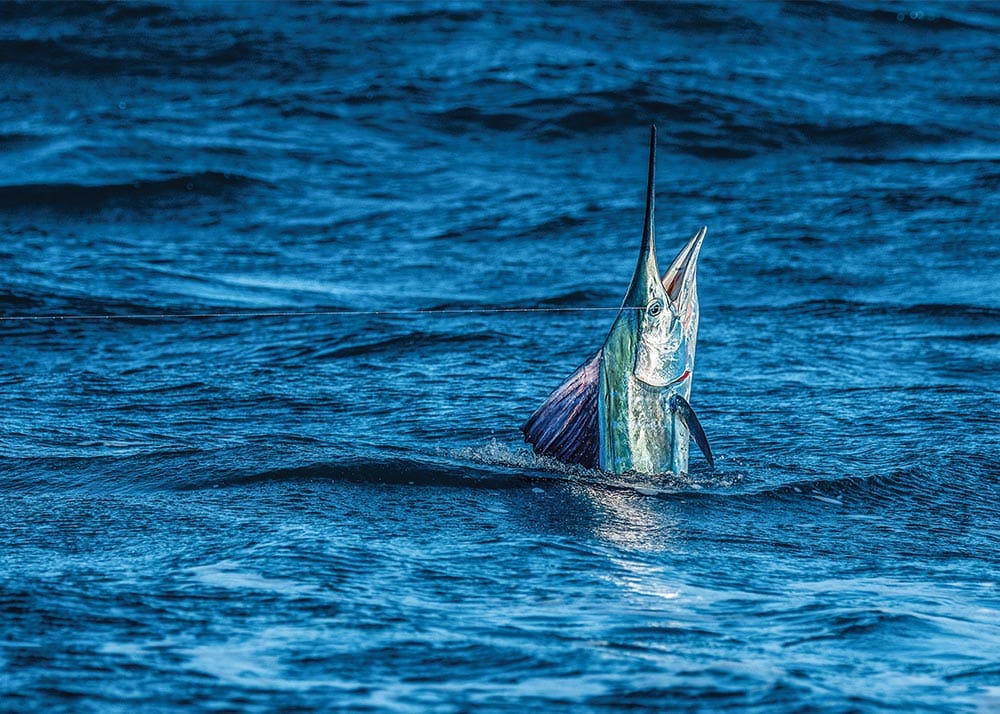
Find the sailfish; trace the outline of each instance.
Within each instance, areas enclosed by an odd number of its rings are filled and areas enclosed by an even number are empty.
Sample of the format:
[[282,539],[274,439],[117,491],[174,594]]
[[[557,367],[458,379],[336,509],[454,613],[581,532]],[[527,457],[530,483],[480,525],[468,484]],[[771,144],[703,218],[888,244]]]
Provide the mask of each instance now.
[[656,126],[651,128],[644,225],[638,260],[624,301],[601,348],[558,387],[522,426],[522,433],[536,454],[613,473],[687,473],[690,441],[694,439],[712,468],[714,461],[706,435],[690,403],[691,387],[699,319],[699,308],[696,281],[697,261],[707,228],[701,227],[681,250],[662,277],[657,266],[654,229]]

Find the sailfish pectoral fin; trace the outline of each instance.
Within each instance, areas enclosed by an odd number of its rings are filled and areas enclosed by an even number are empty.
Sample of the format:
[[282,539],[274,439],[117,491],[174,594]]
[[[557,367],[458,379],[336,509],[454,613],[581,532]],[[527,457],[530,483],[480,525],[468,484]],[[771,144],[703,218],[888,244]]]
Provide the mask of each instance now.
[[714,460],[708,440],[695,412],[686,399],[677,393],[670,397],[669,403],[670,409],[682,420],[709,463],[710,467],[714,469]]

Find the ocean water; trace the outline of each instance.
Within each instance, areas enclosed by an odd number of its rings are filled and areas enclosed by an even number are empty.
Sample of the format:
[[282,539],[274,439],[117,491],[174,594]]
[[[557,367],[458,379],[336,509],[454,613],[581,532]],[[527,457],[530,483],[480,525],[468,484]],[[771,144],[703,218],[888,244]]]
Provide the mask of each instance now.
[[[245,711],[748,711],[765,712],[1000,711],[1000,9],[995,3],[252,3],[0,4],[0,710],[14,712]],[[692,399],[717,455],[713,471],[693,449],[690,474],[644,478],[601,474],[534,459],[518,428],[554,387],[601,344],[631,275],[641,232],[648,124],[659,126],[657,238],[663,262],[703,223],[709,228],[700,263],[701,328]]]

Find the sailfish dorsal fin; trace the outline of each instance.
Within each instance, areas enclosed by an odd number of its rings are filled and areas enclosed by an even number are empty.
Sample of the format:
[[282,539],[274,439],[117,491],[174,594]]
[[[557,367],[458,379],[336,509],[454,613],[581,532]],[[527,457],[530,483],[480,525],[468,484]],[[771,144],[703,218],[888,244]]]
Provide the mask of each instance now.
[[598,406],[598,382],[601,352],[600,351],[575,371],[565,382],[556,389],[522,427],[525,440],[530,443],[536,453],[552,457],[565,463],[576,463],[588,468],[597,468],[599,463]]

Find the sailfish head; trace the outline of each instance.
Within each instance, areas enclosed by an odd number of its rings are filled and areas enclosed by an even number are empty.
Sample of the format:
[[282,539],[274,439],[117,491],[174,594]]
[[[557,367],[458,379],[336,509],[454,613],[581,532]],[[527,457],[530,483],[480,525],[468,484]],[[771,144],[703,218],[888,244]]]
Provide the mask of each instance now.
[[703,227],[680,252],[662,278],[657,263],[655,241],[655,151],[656,130],[654,126],[651,131],[644,228],[638,260],[622,308],[623,315],[631,312],[635,333],[634,377],[647,385],[660,387],[680,383],[689,377],[692,370],[698,320],[698,306],[695,280],[697,259],[705,232]]
[[681,321],[687,351],[686,358],[686,367],[688,371],[693,370],[699,320],[699,304],[696,280],[697,262],[707,228],[703,226],[692,237],[677,255],[663,276],[662,284],[671,300],[671,305]]

